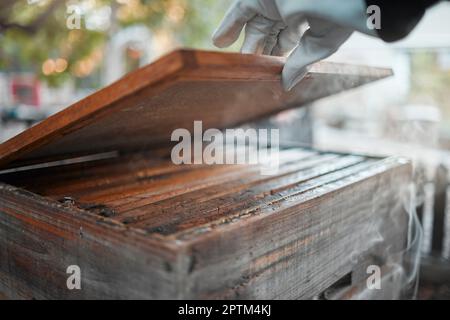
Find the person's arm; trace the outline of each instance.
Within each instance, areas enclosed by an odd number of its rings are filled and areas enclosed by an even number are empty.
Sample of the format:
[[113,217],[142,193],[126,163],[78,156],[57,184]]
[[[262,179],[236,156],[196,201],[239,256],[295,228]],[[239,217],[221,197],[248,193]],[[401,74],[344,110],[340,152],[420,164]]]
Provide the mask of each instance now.
[[[328,57],[337,51],[355,30],[373,36],[377,36],[386,41],[396,41],[406,36],[417,24],[423,16],[427,8],[439,2],[439,0],[412,0],[408,1],[392,0],[236,0],[226,15],[213,37],[213,41],[216,46],[221,48],[229,46],[237,40],[242,30],[245,30],[245,37],[241,52],[248,53],[274,55],[288,55],[287,61],[282,74],[282,83],[285,89],[289,90],[299,82],[307,72],[310,65]],[[371,15],[369,8],[372,4],[380,7],[381,30],[376,30],[367,24]],[[302,34],[299,27],[305,23],[309,25],[309,29]]]
[[[289,90],[299,82],[308,71],[308,66],[333,54],[350,36],[355,30],[375,36],[375,31],[367,28],[366,4],[364,0],[236,0],[225,16],[221,24],[213,36],[213,41],[216,46],[221,48],[229,46],[238,39],[241,31],[245,30],[245,37],[241,52],[246,53],[274,55],[288,55],[287,61],[282,74],[282,83],[285,89]],[[300,26],[307,23],[309,28],[305,33],[301,33]]]
[[384,0],[366,0],[367,6],[377,5],[380,9],[381,15],[381,29],[377,30],[378,36],[383,40],[387,42],[391,42],[400,40],[407,36],[416,26],[420,21],[428,8],[439,2],[439,0],[422,0],[406,1]]

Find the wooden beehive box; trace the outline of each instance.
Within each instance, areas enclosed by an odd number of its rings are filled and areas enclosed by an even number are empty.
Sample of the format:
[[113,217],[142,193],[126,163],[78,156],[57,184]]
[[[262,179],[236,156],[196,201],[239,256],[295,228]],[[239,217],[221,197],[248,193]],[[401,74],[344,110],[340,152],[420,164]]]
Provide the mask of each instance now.
[[[178,128],[192,128],[194,120],[202,120],[204,128],[227,128],[388,76],[390,70],[326,63],[315,64],[305,79],[291,93],[284,93],[280,85],[280,76],[283,60],[279,58],[180,50],[173,53],[96,93],[0,145],[0,249],[0,297],[45,299],[50,298],[205,298],[320,298],[330,291],[346,285],[352,294],[365,282],[367,265],[376,263],[388,270],[387,251],[398,252],[404,247],[406,239],[406,216],[399,201],[403,188],[409,181],[410,165],[400,158],[383,159],[288,148],[281,151],[279,173],[272,176],[262,176],[257,165],[174,165],[165,151],[172,131]],[[82,290],[68,290],[66,269],[72,265],[81,267]]]

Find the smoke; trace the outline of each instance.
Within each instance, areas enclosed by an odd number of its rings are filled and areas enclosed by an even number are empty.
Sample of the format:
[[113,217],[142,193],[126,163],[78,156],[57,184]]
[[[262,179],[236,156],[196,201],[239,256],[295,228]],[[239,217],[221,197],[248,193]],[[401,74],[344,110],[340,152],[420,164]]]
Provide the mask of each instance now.
[[423,237],[423,233],[416,209],[418,205],[416,185],[413,182],[409,187],[406,195],[403,200],[405,210],[408,214],[409,221],[408,226],[408,237],[407,246],[404,252],[399,254],[402,254],[405,262],[404,265],[404,270],[402,288],[403,295],[407,297],[409,293],[411,299],[416,299],[419,280],[419,272]]
[[[361,270],[364,274],[365,281],[359,280],[356,290],[346,287],[326,293],[332,299],[350,298],[355,300],[400,299],[416,300],[418,289],[420,264],[423,241],[423,233],[416,209],[419,204],[416,184],[410,183],[400,192],[395,204],[383,219],[375,219],[379,207],[373,205],[371,223],[365,223],[363,232],[366,240],[356,245],[351,256],[351,262],[358,270],[367,266],[367,270]],[[378,288],[371,287],[370,280],[374,278],[370,270],[380,270],[380,283]],[[381,191],[374,194],[374,199],[383,200],[385,194]]]

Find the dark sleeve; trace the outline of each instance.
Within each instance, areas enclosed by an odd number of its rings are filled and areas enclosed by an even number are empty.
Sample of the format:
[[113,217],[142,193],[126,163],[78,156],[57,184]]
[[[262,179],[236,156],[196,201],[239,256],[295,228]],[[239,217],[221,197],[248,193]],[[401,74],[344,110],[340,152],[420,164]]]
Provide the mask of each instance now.
[[382,40],[389,42],[397,41],[407,36],[416,26],[420,21],[428,8],[439,2],[439,0],[415,0],[411,1],[397,0],[366,0],[368,6],[375,5],[379,6],[381,11],[381,29],[378,30],[378,34]]

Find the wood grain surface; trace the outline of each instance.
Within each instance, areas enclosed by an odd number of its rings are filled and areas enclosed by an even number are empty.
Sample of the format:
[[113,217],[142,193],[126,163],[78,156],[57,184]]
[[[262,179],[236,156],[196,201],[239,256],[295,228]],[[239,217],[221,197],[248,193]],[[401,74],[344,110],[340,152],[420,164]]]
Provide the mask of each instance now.
[[66,158],[107,151],[124,151],[149,148],[170,143],[171,132],[178,128],[192,129],[194,120],[202,120],[205,128],[227,128],[276,113],[284,109],[298,107],[314,100],[390,76],[392,71],[387,69],[322,62],[313,66],[303,81],[289,93],[283,91],[280,84],[280,76],[284,63],[282,58],[189,50],[178,50],[145,67],[133,72],[111,85],[78,102],[59,113],[54,115],[19,135],[0,145],[0,167],[16,167],[26,163],[41,162],[59,158]]
[[[397,158],[380,159],[293,148],[282,151],[279,174],[272,176],[261,176],[258,166],[233,165],[215,166],[175,166],[166,158],[143,153],[60,167],[47,168],[0,175],[0,293],[7,297],[20,298],[171,298],[282,299],[317,298],[340,279],[349,279],[349,286],[358,288],[365,279],[365,266],[376,263],[383,265],[394,257],[400,264],[406,237],[407,217],[402,200],[411,175],[411,167],[405,160]],[[83,291],[70,291],[65,288],[66,269],[69,264],[78,264],[83,272]]]

